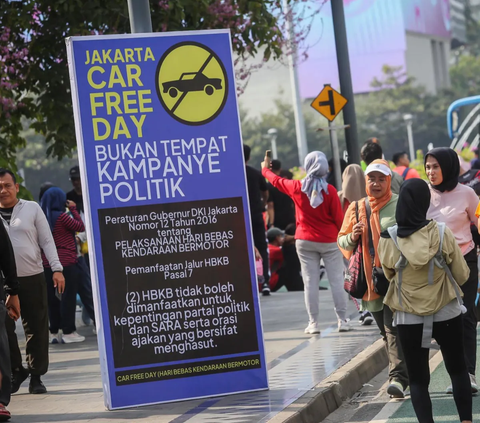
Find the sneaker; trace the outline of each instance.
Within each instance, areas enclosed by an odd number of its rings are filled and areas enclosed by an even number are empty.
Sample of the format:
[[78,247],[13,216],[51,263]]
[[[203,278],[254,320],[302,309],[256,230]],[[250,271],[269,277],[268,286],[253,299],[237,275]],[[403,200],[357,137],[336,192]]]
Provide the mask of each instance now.
[[41,380],[40,376],[36,375],[31,375],[29,387],[29,393],[32,394],[42,394],[47,393],[47,389],[46,388]]
[[402,384],[396,381],[391,381],[387,388],[387,394],[392,398],[403,398],[406,396],[405,395]]
[[304,332],[307,334],[320,334],[320,329],[319,331],[318,324],[316,323],[309,323],[309,324],[305,330]]
[[374,319],[372,315],[369,311],[364,311],[361,315],[359,321],[360,325],[368,326],[372,324],[374,321]]
[[12,372],[11,391],[12,394],[18,392],[19,389],[22,383],[27,379],[29,375],[29,371],[26,369],[22,367],[18,368],[20,369],[15,370]]
[[61,343],[61,338],[58,333],[50,333],[49,335],[50,339],[50,341],[49,339],[50,344],[57,344]]
[[63,334],[62,338],[62,342],[66,344],[83,342],[85,341],[85,337],[81,335],[80,335],[76,332],[74,332],[70,334]]
[[10,413],[3,404],[0,404],[0,422],[5,422],[11,419],[11,415]]
[[471,374],[469,374],[471,383],[471,386],[472,394],[476,394],[477,393],[479,389],[477,384],[475,375]]
[[352,328],[350,324],[350,319],[346,319],[348,320],[339,320],[338,323],[338,332],[347,332],[352,330]]
[[268,282],[264,282],[262,285],[262,295],[265,296],[269,296],[271,292],[270,287]]

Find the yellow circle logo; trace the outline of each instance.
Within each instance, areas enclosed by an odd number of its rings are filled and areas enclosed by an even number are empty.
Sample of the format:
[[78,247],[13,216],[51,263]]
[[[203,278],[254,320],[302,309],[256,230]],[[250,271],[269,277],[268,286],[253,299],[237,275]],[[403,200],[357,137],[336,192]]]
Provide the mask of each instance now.
[[167,113],[179,122],[189,125],[200,125],[208,123],[217,117],[225,105],[228,93],[228,82],[225,67],[215,52],[200,43],[192,42],[181,42],[168,49],[159,61],[156,74],[156,86],[159,99]]

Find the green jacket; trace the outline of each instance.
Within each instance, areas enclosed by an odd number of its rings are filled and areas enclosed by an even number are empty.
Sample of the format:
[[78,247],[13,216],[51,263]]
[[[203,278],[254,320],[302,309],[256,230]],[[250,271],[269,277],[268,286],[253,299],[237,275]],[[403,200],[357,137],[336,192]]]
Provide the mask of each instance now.
[[[398,238],[398,244],[403,254],[408,261],[408,266],[403,270],[401,290],[402,307],[399,302],[398,277],[395,268],[401,254],[391,238],[382,238],[379,243],[378,251],[386,277],[391,283],[383,302],[394,311],[402,311],[421,316],[428,316],[436,313],[446,305],[456,298],[455,291],[444,270],[434,266],[433,285],[428,283],[429,264],[433,257],[437,254],[440,244],[439,232],[435,221],[431,221],[428,225],[406,238]],[[454,278],[459,285],[463,285],[468,279],[470,271],[452,232],[446,226],[442,247],[443,256],[452,273]]]

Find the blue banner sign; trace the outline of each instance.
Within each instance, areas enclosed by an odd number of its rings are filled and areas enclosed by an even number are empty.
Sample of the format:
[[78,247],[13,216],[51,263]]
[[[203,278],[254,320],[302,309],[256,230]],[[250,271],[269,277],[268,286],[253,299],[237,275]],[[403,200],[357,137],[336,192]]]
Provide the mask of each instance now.
[[257,390],[268,388],[244,162],[229,31],[210,31],[81,37],[67,38],[68,55],[78,148],[86,208],[87,231],[94,287],[100,357],[106,406],[110,409]]

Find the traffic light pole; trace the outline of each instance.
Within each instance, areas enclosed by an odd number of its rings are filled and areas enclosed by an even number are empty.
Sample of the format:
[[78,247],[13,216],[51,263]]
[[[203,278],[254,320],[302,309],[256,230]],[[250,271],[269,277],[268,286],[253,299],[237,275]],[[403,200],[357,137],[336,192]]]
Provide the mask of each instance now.
[[354,100],[349,57],[345,18],[343,0],[331,0],[331,4],[335,39],[338,69],[341,94],[347,98],[348,102],[343,110],[344,124],[350,126],[345,131],[345,136],[349,163],[360,163],[360,152],[358,140],[357,127]]
[[131,33],[145,33],[152,32],[152,25],[150,7],[149,0],[127,0],[128,6],[129,20],[130,18]]

